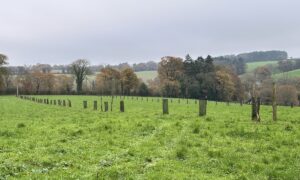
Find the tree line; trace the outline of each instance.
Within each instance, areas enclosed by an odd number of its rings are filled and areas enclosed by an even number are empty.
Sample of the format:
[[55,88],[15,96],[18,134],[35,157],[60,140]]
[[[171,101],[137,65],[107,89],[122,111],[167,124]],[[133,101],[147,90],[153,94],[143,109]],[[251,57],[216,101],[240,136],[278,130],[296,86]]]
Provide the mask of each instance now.
[[[71,74],[72,68],[70,64],[66,65],[59,65],[39,64],[39,63],[35,65],[23,66],[9,66],[6,68],[12,75],[16,75],[24,73],[26,71],[30,71],[34,69],[39,69],[43,71],[44,72],[51,72],[57,74]],[[127,68],[132,68],[135,72],[144,71],[157,71],[158,67],[158,63],[153,61],[149,61],[145,63],[135,63],[131,65],[132,64],[126,63],[120,63],[116,65],[89,65],[89,70],[90,74],[94,74],[99,73],[99,71],[107,66],[114,68],[114,69],[123,70]]]
[[[237,59],[224,63],[220,63],[220,59],[209,56],[205,58],[201,57],[193,58],[188,54],[185,58],[169,56],[163,57],[157,65],[158,71],[158,77],[154,79],[144,82],[138,78],[133,68],[123,64],[123,68],[117,68],[114,66],[105,66],[92,76],[91,67],[89,61],[82,59],[77,60],[70,64],[69,74],[57,74],[52,72],[50,67],[45,65],[34,65],[30,69],[22,68],[16,71],[17,73],[11,74],[6,66],[8,63],[8,57],[2,54],[0,56],[0,89],[2,94],[15,94],[17,87],[21,93],[26,94],[88,94],[111,95],[129,95],[152,96],[179,97],[185,98],[206,99],[218,101],[242,101],[247,102],[254,93],[258,96],[260,96],[263,103],[268,104],[271,102],[271,85],[275,81],[272,77],[272,71],[266,66],[257,68],[254,72],[241,75],[238,66],[245,68],[245,66],[237,62],[242,59]],[[276,80],[278,91],[278,103],[283,105],[298,104],[300,95],[300,79],[294,78],[292,79],[280,79]],[[255,93],[252,89],[255,88]]]

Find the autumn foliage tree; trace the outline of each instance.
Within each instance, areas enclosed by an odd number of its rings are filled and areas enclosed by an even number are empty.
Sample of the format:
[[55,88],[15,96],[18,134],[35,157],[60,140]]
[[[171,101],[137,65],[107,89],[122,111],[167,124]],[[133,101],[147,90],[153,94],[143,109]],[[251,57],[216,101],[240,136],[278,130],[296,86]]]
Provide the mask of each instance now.
[[295,105],[299,103],[298,99],[297,90],[295,87],[296,86],[288,85],[282,85],[278,87],[277,92],[277,103],[281,105],[290,105],[292,102]]
[[179,81],[183,74],[183,61],[182,59],[178,57],[166,56],[161,59],[161,61],[158,66],[158,75],[161,85],[162,94],[165,96],[178,96],[180,92],[180,81]]
[[261,82],[264,80],[265,80],[271,77],[272,73],[271,72],[266,66],[261,66],[263,67],[259,67],[255,69],[254,73],[257,80]]
[[233,96],[235,91],[235,87],[232,76],[231,75],[225,68],[222,68],[216,71],[216,94],[219,100],[220,99],[227,101],[231,100]]
[[70,77],[66,75],[59,75],[61,76],[57,76],[55,82],[56,82],[55,85],[55,90],[58,92],[56,93],[70,94],[73,88],[74,84],[74,78],[72,77]]
[[130,95],[137,87],[139,82],[137,76],[131,68],[127,68],[121,71],[121,93],[124,95]]
[[107,94],[111,95],[120,94],[121,88],[121,83],[120,85],[121,79],[121,73],[117,70],[113,68],[108,66],[109,67],[102,68],[100,72],[96,77],[96,86],[100,94]]

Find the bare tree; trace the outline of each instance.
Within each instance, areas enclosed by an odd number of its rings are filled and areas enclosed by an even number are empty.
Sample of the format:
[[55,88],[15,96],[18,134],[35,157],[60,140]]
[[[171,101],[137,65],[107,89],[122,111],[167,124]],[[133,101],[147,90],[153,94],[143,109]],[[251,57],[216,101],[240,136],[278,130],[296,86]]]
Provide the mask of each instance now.
[[82,91],[82,86],[83,82],[87,75],[89,71],[89,62],[87,60],[83,59],[78,59],[71,64],[71,68],[72,72],[75,77],[77,88],[77,93],[81,93]]

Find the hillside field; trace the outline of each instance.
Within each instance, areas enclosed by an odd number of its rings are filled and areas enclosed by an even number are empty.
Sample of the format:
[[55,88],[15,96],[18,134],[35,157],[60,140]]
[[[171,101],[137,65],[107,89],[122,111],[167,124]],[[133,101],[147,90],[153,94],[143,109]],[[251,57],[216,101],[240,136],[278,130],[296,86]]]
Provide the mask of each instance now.
[[[162,104],[160,98],[140,98],[125,97],[125,113],[119,112],[119,97],[114,99],[113,112],[94,111],[92,105],[93,100],[101,101],[99,96],[39,96],[40,98],[59,99],[71,99],[72,107],[66,107],[42,104],[20,99],[13,96],[0,96],[0,179],[12,179],[16,178],[33,179],[300,179],[300,114],[299,107],[278,107],[278,121],[273,123],[271,106],[261,106],[261,123],[255,123],[250,120],[250,105],[231,104],[208,102],[207,117],[198,117],[198,106],[193,99],[187,104],[186,100],[169,100],[169,115],[162,115]],[[88,100],[88,108],[83,110],[82,106],[83,100]],[[110,101],[110,97],[103,97],[103,101]]]
[[289,71],[284,73],[278,73],[273,75],[272,77],[276,79],[281,78],[289,78],[300,77],[300,69],[296,69],[296,70]]
[[263,61],[259,62],[256,62],[246,63],[247,65],[247,70],[245,71],[250,72],[251,72],[255,70],[256,68],[270,64],[278,66],[277,65],[278,61]]
[[135,72],[138,77],[139,78],[141,78],[144,82],[148,82],[146,81],[151,80],[157,77],[158,75],[157,71],[142,71],[138,72]]

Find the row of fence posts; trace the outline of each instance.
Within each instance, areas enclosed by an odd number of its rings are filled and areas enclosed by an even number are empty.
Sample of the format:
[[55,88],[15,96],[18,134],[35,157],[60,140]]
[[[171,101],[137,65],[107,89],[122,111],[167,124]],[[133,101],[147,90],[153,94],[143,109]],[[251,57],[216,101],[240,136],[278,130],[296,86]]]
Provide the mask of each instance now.
[[40,98],[33,97],[27,96],[19,95],[20,99],[27,100],[29,100],[33,102],[46,104],[49,105],[55,105],[67,107],[72,107],[72,104],[70,100],[67,100],[67,103],[66,100],[52,100]]
[[[120,96],[116,95],[114,96],[100,96],[102,97],[109,98],[113,97],[112,98],[116,97],[114,98],[119,98],[125,100],[127,99],[144,101],[145,100],[147,102],[155,102],[155,98],[156,100],[156,102],[160,102],[160,98],[147,97],[133,96]],[[191,101],[193,101],[193,99],[180,98],[176,98],[178,103],[179,103],[180,105],[181,101],[186,100],[186,104],[190,104]],[[176,102],[175,101],[175,99],[170,99],[170,103]],[[197,104],[198,100],[196,99],[195,98],[194,103]]]
[[[106,112],[110,111],[109,110],[109,105],[108,101],[105,101],[104,104],[104,108],[103,110],[102,102],[102,98],[101,96],[100,106],[100,110]],[[120,112],[125,112],[125,109],[124,100],[120,100]],[[98,101],[93,101],[93,108],[94,110],[98,110]],[[83,108],[86,109],[88,108],[88,101],[84,100],[86,101],[83,101]],[[110,109],[112,112],[113,101],[111,101],[111,109]]]
[[[205,116],[206,114],[207,105],[207,101],[206,99],[204,100],[199,100],[199,116]],[[170,100],[165,98],[163,99],[162,100],[162,108],[163,114],[169,114],[169,107],[168,100]],[[120,100],[120,112],[125,112],[125,107],[124,100]],[[104,112],[108,112],[109,108],[109,104],[108,101],[105,101],[104,104]],[[93,101],[93,108],[94,110],[98,110],[98,101]],[[83,109],[87,109],[88,107],[88,101],[84,100],[83,103]],[[102,104],[102,96],[100,102],[101,106],[100,106],[101,111],[103,111]],[[113,98],[112,96],[111,105],[111,112],[112,110],[113,102]],[[197,103],[195,100],[195,104]],[[171,101],[172,103],[172,98]],[[159,99],[158,100],[159,102]]]
[[[251,119],[258,122],[261,120],[260,115],[260,108],[261,102],[260,97],[252,97],[251,100],[252,109],[251,112]],[[38,98],[20,95],[19,97],[22,99],[34,101],[34,102],[48,104],[52,105],[66,106],[66,101],[64,100],[53,100]],[[276,94],[276,90],[275,83],[273,83],[272,107],[273,113],[273,120],[276,121],[277,119],[277,113]],[[204,116],[206,115],[207,103],[207,99],[201,100],[200,98],[199,103],[199,116]],[[169,114],[168,100],[170,100],[166,98],[162,98],[162,106],[163,114]],[[125,112],[125,108],[124,99],[129,99],[130,97],[128,96],[120,96],[120,112]],[[108,101],[104,101],[104,108],[103,110],[102,101],[102,95],[100,101],[101,106],[100,107],[101,111],[109,112],[109,105]],[[112,111],[114,99],[114,97],[118,98],[118,96],[111,96],[111,108],[110,110]],[[94,110],[98,110],[98,105],[97,101],[94,101],[93,104]],[[87,110],[88,103],[87,105],[87,101],[83,101],[83,108]],[[138,101],[139,97],[130,96],[132,100],[136,99]],[[72,107],[71,102],[72,101],[68,100],[68,107]],[[157,98],[157,102],[161,102],[159,98]],[[189,99],[187,99],[186,103],[188,104],[189,103]],[[173,101],[173,99],[170,99],[171,104]],[[143,102],[143,97],[140,97],[140,98]],[[146,97],[146,101],[148,102],[148,97]],[[180,103],[180,97],[177,102]],[[195,104],[197,104],[197,100],[195,100]],[[152,103],[154,100],[154,98],[152,98]],[[227,102],[227,105],[229,105],[229,102]],[[242,105],[241,101],[240,104]]]
[[[260,122],[261,120],[260,113],[260,109],[261,101],[260,97],[255,97],[255,89],[253,92],[253,95],[251,99],[251,117],[253,121]],[[272,96],[272,117],[273,121],[276,121],[277,119],[277,110],[276,93],[276,85],[273,81]],[[290,106],[293,107],[293,105]]]
[[[254,121],[260,122],[261,118],[260,117],[260,109],[261,101],[260,97],[252,97],[250,102],[252,107],[251,110],[251,119]],[[276,121],[277,119],[277,113],[276,94],[276,90],[275,83],[273,83],[272,107],[273,111],[273,120]],[[206,115],[207,105],[207,99],[201,100],[200,98],[199,103],[199,116],[204,116]],[[169,106],[168,108],[169,99],[163,97],[162,102],[162,106],[163,114],[169,114]],[[128,98],[129,100],[130,96],[120,96],[120,111],[124,113],[124,99]],[[108,110],[108,102],[104,102],[104,111],[107,112]],[[137,97],[131,96],[131,100],[139,100],[139,97]],[[94,109],[97,110],[97,101],[94,101]],[[87,108],[87,101],[84,101],[84,108]],[[111,101],[111,112],[112,110],[112,104],[114,96],[111,96],[112,100]],[[243,105],[243,101],[241,99],[239,102],[241,106]],[[101,112],[102,110],[102,96],[101,98]],[[156,102],[160,102],[160,98],[157,98]],[[186,99],[186,103],[188,104],[190,99]],[[144,97],[140,97],[141,101],[143,101]],[[180,98],[178,98],[178,102],[180,105]],[[148,97],[147,97],[146,98],[147,103],[149,99]],[[173,101],[173,99],[170,99],[171,104]],[[195,100],[195,104],[197,104],[197,100]],[[227,104],[229,107],[229,103],[227,100]],[[154,100],[154,98],[152,98],[152,103]],[[217,105],[217,100],[216,103]]]

